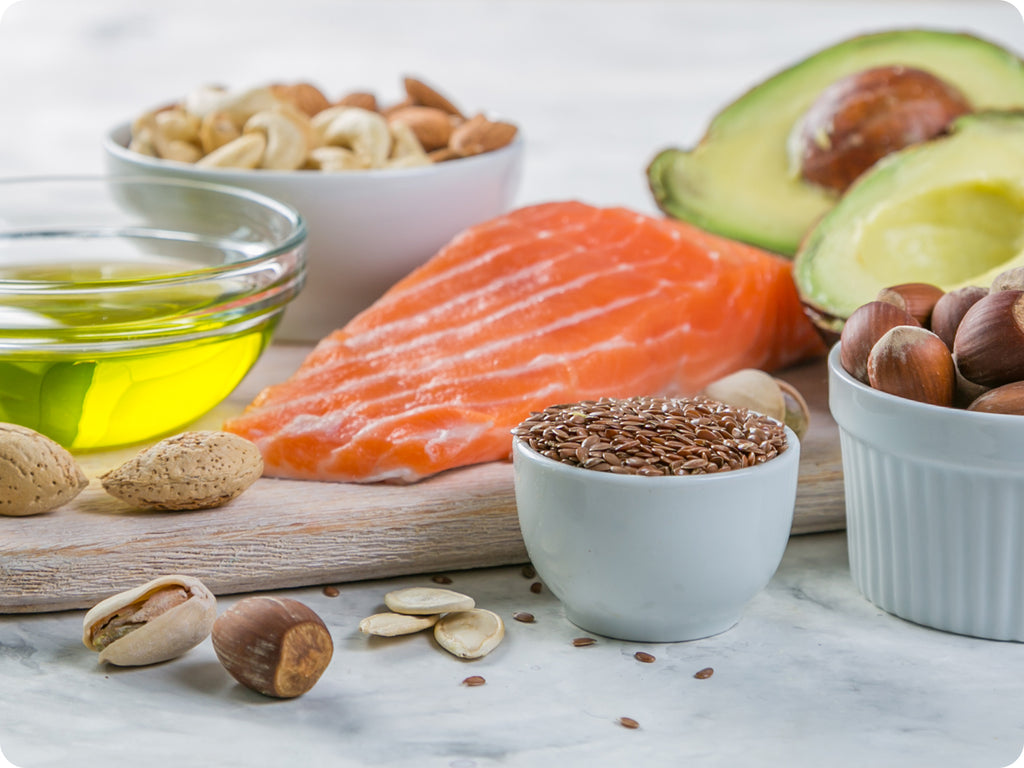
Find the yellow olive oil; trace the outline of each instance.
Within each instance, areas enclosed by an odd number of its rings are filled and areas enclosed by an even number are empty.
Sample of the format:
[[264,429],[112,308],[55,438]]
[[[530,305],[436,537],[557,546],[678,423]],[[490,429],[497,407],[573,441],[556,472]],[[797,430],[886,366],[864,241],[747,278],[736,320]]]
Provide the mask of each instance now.
[[[147,276],[168,274],[168,263],[155,259],[146,262],[0,266],[0,278],[9,289],[10,281],[24,281],[25,290],[0,293],[0,421],[21,424],[43,433],[70,449],[90,450],[129,444],[174,431],[212,409],[230,393],[266,348],[277,317],[245,315],[253,310],[240,307],[238,315],[231,315],[232,288],[201,281],[170,281],[142,291],[118,291],[117,286]],[[66,281],[76,287],[73,301],[33,294],[31,281]],[[97,287],[89,293],[80,291],[83,282]],[[118,344],[109,344],[109,337],[117,336]]]

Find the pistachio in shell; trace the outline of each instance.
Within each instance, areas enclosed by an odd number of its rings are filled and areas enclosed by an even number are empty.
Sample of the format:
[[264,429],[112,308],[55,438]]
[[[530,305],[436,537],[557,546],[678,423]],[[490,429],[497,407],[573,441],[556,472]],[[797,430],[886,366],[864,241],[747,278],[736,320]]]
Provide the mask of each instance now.
[[99,661],[121,666],[143,666],[176,658],[205,640],[211,634],[216,615],[216,598],[200,580],[192,576],[174,574],[159,577],[139,586],[106,598],[87,612],[83,621],[83,644],[92,650],[99,652]]

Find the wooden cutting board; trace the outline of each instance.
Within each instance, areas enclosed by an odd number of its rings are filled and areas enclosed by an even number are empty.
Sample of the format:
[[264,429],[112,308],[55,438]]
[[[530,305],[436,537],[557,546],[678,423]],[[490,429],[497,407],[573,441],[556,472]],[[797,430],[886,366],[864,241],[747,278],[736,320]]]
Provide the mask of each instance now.
[[[92,484],[74,502],[43,516],[0,519],[0,614],[87,608],[106,596],[167,573],[188,573],[201,579],[217,595],[520,563],[528,560],[517,522],[510,462],[498,462],[451,471],[410,486],[364,485],[261,479],[233,503],[215,510],[164,513],[137,511],[105,494],[95,478],[138,452],[135,448],[78,457]],[[806,396],[812,411],[811,426],[802,443],[800,474],[793,533],[843,529],[845,522],[838,432],[826,405],[826,372],[823,359],[782,373]],[[196,428],[217,428],[226,416],[236,414],[266,384],[284,379],[310,351],[306,347],[272,346],[229,400],[199,422]]]

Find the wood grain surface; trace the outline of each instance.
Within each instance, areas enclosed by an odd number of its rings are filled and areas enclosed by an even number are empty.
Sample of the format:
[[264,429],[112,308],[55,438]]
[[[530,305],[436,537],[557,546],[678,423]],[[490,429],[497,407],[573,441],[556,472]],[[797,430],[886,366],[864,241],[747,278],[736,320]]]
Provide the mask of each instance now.
[[[263,478],[232,503],[219,509],[189,512],[148,512],[135,510],[105,494],[95,478],[138,451],[138,447],[78,457],[92,483],[74,502],[48,514],[24,518],[0,518],[0,614],[86,608],[108,595],[170,572],[198,576],[217,595],[511,564],[528,560],[516,517],[511,463],[498,462],[450,471],[410,486],[338,484]],[[812,410],[811,426],[801,445],[801,468],[793,530],[795,534],[840,529],[845,523],[838,431],[827,410],[824,360],[781,373],[805,395]],[[285,378],[308,352],[307,347],[272,347],[230,399],[200,421],[197,428],[217,428],[226,416],[238,412],[264,384]]]

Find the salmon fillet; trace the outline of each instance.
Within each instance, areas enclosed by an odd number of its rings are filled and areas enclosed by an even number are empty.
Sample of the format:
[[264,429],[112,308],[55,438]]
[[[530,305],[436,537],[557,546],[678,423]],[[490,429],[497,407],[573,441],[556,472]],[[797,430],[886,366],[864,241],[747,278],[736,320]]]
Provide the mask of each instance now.
[[225,429],[254,441],[262,451],[268,476],[347,482],[413,482],[447,469],[508,458],[511,447],[511,429],[531,413],[553,404],[609,396],[692,394],[716,378],[746,366],[772,370],[822,353],[825,347],[801,309],[788,261],[746,245],[714,236],[683,223],[618,208],[603,209],[576,202],[554,202],[523,208],[466,230],[349,323],[323,339],[290,378],[261,392],[240,416],[225,423]]

